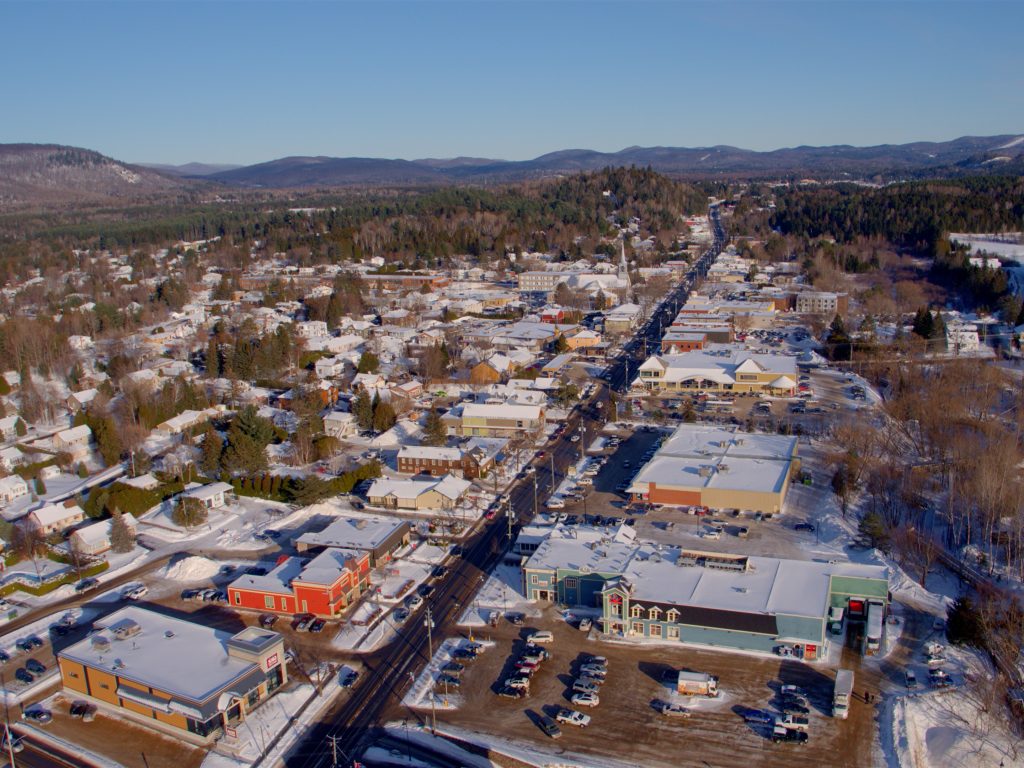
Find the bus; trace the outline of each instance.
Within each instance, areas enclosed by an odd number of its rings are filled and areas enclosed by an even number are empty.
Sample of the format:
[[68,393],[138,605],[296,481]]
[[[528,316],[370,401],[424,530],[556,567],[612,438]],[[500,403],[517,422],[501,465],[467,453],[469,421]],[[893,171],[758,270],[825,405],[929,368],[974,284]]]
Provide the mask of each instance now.
[[864,655],[872,655],[878,652],[880,648],[883,630],[884,608],[884,604],[879,601],[869,601],[867,615],[864,640]]

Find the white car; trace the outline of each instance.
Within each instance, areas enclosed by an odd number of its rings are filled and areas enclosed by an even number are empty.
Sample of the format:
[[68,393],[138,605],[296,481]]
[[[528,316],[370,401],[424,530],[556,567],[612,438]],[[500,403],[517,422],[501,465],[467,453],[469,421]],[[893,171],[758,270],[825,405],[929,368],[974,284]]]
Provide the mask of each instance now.
[[548,500],[546,505],[548,509],[564,509],[565,505],[564,499],[557,497],[553,497]]
[[591,693],[575,693],[571,698],[571,703],[575,706],[580,706],[595,707],[599,705],[600,701],[599,696],[595,693]]
[[148,594],[148,588],[143,585],[126,590],[123,595],[126,599],[133,600],[139,600],[147,594]]
[[531,634],[525,639],[528,644],[546,644],[551,643],[555,640],[551,631],[538,631]]
[[574,681],[572,688],[573,692],[588,693],[592,693],[597,694],[599,691],[599,682],[590,678],[579,678]]
[[578,711],[566,709],[562,709],[555,716],[555,721],[565,724],[570,724],[585,728],[591,722],[591,716]]
[[580,436],[576,434],[575,434],[571,436],[570,440],[572,443],[576,443],[580,441]]

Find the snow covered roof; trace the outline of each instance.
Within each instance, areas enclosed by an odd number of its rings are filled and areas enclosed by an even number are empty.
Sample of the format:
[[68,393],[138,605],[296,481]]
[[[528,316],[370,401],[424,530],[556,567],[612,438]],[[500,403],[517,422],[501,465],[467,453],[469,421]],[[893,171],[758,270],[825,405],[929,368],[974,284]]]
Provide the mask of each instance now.
[[57,433],[54,438],[65,443],[71,443],[91,439],[92,435],[91,428],[87,425],[83,424]]
[[332,522],[325,528],[318,532],[307,532],[298,537],[297,542],[311,546],[321,546],[345,549],[372,551],[399,530],[406,531],[410,527],[407,521],[367,515],[340,518]]
[[462,413],[463,418],[509,419],[535,420],[540,418],[542,411],[542,407],[530,405],[514,405],[500,404],[496,405],[484,404],[465,404]]
[[232,486],[226,482],[216,482],[185,490],[181,495],[191,498],[206,500],[211,499],[222,493],[228,493],[232,491]]
[[450,461],[459,461],[462,456],[462,450],[458,448],[426,446],[403,446],[398,452],[397,459],[430,459]]
[[[103,545],[109,541],[113,518],[88,524],[75,530],[73,536],[85,544],[95,546]],[[123,520],[132,528],[136,528],[136,522],[134,517],[130,515],[123,515]]]
[[[167,711],[176,711],[178,706],[208,717],[218,710],[221,694],[226,691],[243,696],[263,679],[264,674],[257,665],[228,654],[228,645],[232,638],[230,633],[134,606],[128,606],[96,621],[94,626],[99,631],[61,651],[58,656],[104,671],[154,690],[152,703]],[[268,640],[280,640],[280,635],[268,630],[259,630],[268,635]]]
[[415,499],[427,492],[434,490],[447,498],[456,499],[466,492],[471,485],[469,481],[463,480],[450,475],[439,478],[409,479],[378,478],[374,481],[367,493],[368,498],[381,498],[393,495],[400,499]]
[[44,527],[62,522],[73,517],[84,518],[84,512],[77,504],[67,507],[62,504],[49,504],[32,511],[31,515],[38,525]]

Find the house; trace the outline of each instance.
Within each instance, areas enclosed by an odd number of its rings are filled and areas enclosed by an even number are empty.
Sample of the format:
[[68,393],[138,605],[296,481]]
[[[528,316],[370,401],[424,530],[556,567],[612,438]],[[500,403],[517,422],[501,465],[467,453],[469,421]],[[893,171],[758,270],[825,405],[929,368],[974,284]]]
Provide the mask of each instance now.
[[29,463],[28,455],[24,453],[15,446],[0,449],[0,469],[9,472],[13,471],[17,467]]
[[687,332],[669,331],[661,338],[661,348],[662,354],[681,354],[687,352],[704,349],[708,343],[708,334],[704,332]]
[[187,410],[157,425],[156,431],[161,434],[170,436],[180,434],[187,430],[196,428],[218,415],[220,411],[216,408],[210,408],[203,411]]
[[[110,534],[113,520],[109,519],[95,522],[79,528],[72,532],[69,540],[74,551],[93,556],[101,554],[111,548]],[[134,516],[125,514],[121,518],[133,531],[137,527]]]
[[640,366],[632,387],[646,391],[669,392],[705,391],[761,394],[783,396],[796,395],[797,382],[796,357],[784,355],[749,353],[743,349],[726,355],[710,354],[699,350],[678,355],[652,356]]
[[955,355],[977,353],[981,346],[978,330],[978,326],[974,323],[963,321],[951,320],[946,322],[946,341],[947,349]]
[[345,517],[336,519],[319,532],[305,532],[295,540],[296,551],[302,553],[330,548],[345,549],[369,553],[371,567],[377,567],[391,561],[399,550],[409,545],[412,528],[409,522],[390,518],[363,515],[358,517]]
[[371,504],[385,508],[423,510],[452,509],[468,490],[471,482],[448,475],[440,478],[399,480],[388,478],[377,478],[372,484],[367,493],[368,500]]
[[490,384],[500,382],[504,376],[510,375],[515,369],[510,357],[500,354],[493,354],[473,367],[470,372],[470,384]]
[[0,419],[0,438],[7,440],[13,439],[17,437],[17,425],[20,420],[19,415],[12,415],[4,418]]
[[62,504],[48,504],[29,513],[28,518],[30,524],[45,536],[63,531],[83,521],[85,517],[84,511],[76,504],[72,502],[66,502]]
[[303,385],[296,389],[289,390],[278,397],[278,405],[282,408],[291,410],[295,399],[311,393],[318,398],[322,408],[332,406],[337,402],[339,391],[337,386],[330,381],[322,380],[312,385]]
[[486,476],[494,464],[494,457],[479,449],[474,449],[422,446],[403,446],[398,450],[397,461],[398,471],[404,474],[425,474],[439,476],[447,474],[472,479]]
[[602,341],[601,335],[589,329],[581,329],[577,331],[568,333],[563,336],[569,350],[589,349],[598,346]]
[[322,321],[307,321],[294,324],[296,333],[299,338],[306,339],[311,339],[321,337],[326,337],[330,335],[326,322]]
[[340,439],[352,436],[358,432],[353,414],[346,412],[332,411],[323,417],[324,430],[327,435]]
[[466,404],[444,415],[442,419],[448,426],[449,434],[457,434],[464,437],[499,437],[512,438],[526,434],[542,432],[546,423],[544,406],[497,404]]
[[118,718],[125,718],[192,743],[207,744],[244,723],[247,715],[288,682],[284,643],[281,634],[258,627],[249,627],[235,634],[131,605],[94,621],[92,634],[56,653],[65,696],[95,703]]
[[208,511],[225,506],[228,496],[233,493],[232,485],[224,482],[215,482],[205,485],[194,485],[181,493],[181,497],[198,499]]
[[24,479],[17,475],[11,475],[0,479],[0,503],[7,504],[18,498],[28,495],[30,493],[28,485]]
[[243,574],[228,586],[228,602],[232,607],[286,614],[311,614],[324,617],[334,617],[350,605],[369,588],[370,552],[329,547],[311,559],[292,557],[285,558],[266,575]]
[[94,341],[90,336],[80,335],[72,335],[67,338],[69,348],[75,351],[85,351],[94,347]]
[[341,357],[327,357],[318,359],[314,365],[315,372],[318,377],[322,379],[331,378],[339,376],[345,373],[346,360]]
[[77,458],[88,451],[93,436],[89,426],[85,424],[56,433],[53,438],[53,443],[56,450],[60,452],[66,452]]
[[96,388],[89,388],[69,395],[65,402],[67,409],[73,414],[85,409],[93,402],[99,393]]

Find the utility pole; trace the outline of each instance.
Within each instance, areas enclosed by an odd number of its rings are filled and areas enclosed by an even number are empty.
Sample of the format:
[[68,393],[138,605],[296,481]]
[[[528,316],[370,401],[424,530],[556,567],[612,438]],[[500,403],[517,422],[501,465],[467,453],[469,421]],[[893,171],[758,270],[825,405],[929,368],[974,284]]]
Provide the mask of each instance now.
[[13,743],[12,735],[10,730],[9,723],[4,723],[5,739],[11,768],[16,768],[14,756]]
[[506,506],[507,534],[510,543],[512,541],[512,537],[514,517],[514,513],[510,502]]
[[[432,641],[432,631],[434,624],[430,605],[427,605],[424,624],[426,626],[428,635],[428,652],[429,654],[428,665],[433,658]],[[431,692],[431,733],[436,736],[436,698],[433,692]]]
[[337,745],[338,737],[334,735],[328,737],[331,743],[332,757],[332,768],[337,768],[338,764],[338,754]]
[[537,476],[535,473],[533,476],[534,516],[536,517],[538,514],[538,483]]

